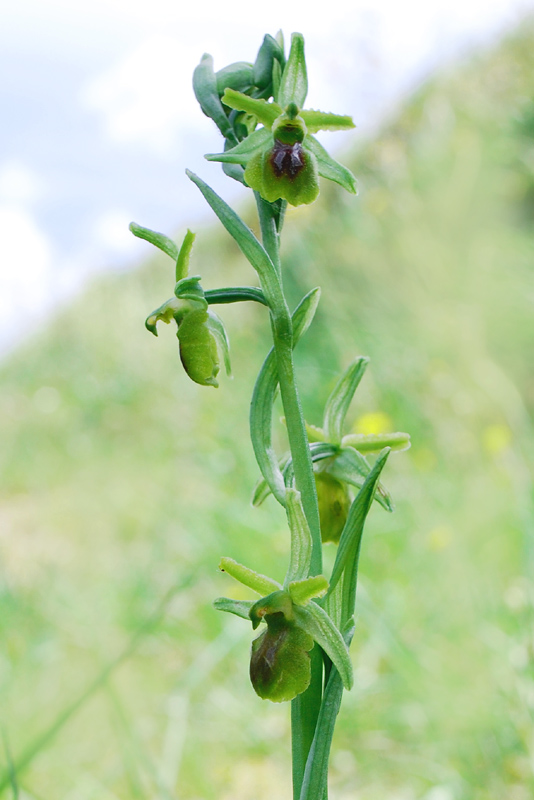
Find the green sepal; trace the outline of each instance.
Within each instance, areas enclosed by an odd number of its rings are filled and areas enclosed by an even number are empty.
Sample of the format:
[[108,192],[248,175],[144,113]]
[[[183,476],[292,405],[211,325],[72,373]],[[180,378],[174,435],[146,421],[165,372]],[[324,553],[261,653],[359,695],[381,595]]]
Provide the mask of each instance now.
[[309,423],[305,422],[306,429],[309,441],[313,443],[314,442],[324,442],[326,441],[324,432],[322,428],[313,425]]
[[340,674],[345,689],[350,690],[353,684],[353,670],[349,652],[342,635],[324,609],[314,602],[310,602],[307,606],[295,605],[294,612],[296,624],[312,637],[327,654]]
[[341,444],[343,427],[347,412],[356,390],[364,374],[369,362],[369,357],[358,357],[349,366],[337,383],[326,402],[323,423],[323,428],[326,440],[337,444]]
[[343,437],[341,443],[342,447],[351,446],[361,453],[377,453],[385,447],[389,447],[393,452],[400,452],[409,449],[411,445],[410,437],[409,433],[399,432],[393,433],[365,434],[348,434]]
[[291,536],[290,561],[284,583],[285,588],[292,582],[307,578],[310,568],[313,544],[309,526],[302,505],[300,492],[290,488],[286,492],[286,509]]
[[138,238],[145,240],[154,245],[168,255],[174,260],[176,260],[178,256],[178,247],[170,238],[163,234],[141,226],[134,222],[131,222],[128,229]]
[[282,586],[277,582],[261,574],[256,572],[228,557],[222,557],[219,565],[219,569],[227,573],[236,580],[259,594],[265,596],[282,589]]
[[157,309],[150,314],[145,321],[145,327],[156,336],[158,336],[157,327],[157,322],[162,321],[168,324],[179,314],[183,306],[175,297],[173,297],[164,303]]
[[235,62],[219,70],[215,74],[218,95],[222,96],[227,88],[239,91],[244,92],[251,88],[255,83],[254,69],[252,64],[245,62]]
[[202,309],[187,312],[178,326],[177,336],[180,344],[180,355],[185,371],[192,380],[200,385],[218,387],[218,382],[216,378],[220,370],[218,344],[208,312]]
[[222,356],[227,376],[231,377],[231,367],[229,351],[229,342],[226,330],[223,322],[213,311],[209,310],[208,313],[208,325],[211,332],[215,338],[219,352]]
[[268,699],[274,702],[290,701],[309,687],[311,676],[311,669],[309,653],[313,646],[313,639],[301,628],[287,623],[282,614],[267,616],[267,629],[252,644],[250,668],[250,678],[255,692],[263,699]]
[[213,161],[246,165],[258,148],[262,148],[268,141],[272,141],[272,135],[267,128],[260,128],[252,133],[236,146],[221,153],[211,154],[206,154],[204,157],[209,161]]
[[253,67],[254,85],[261,89],[267,89],[272,82],[274,62],[284,65],[285,60],[283,51],[278,42],[271,35],[267,34],[264,38],[259,50]]
[[196,236],[193,232],[188,229],[187,230],[179,252],[176,258],[176,282],[178,283],[188,275],[190,258],[191,252]]
[[[341,481],[360,489],[370,472],[371,468],[365,457],[352,447],[344,447],[333,461],[329,467],[329,473]],[[392,512],[394,508],[392,500],[389,493],[382,484],[378,483],[377,485],[374,499],[388,511]]]
[[352,172],[334,159],[328,153],[315,137],[308,135],[305,140],[306,146],[310,152],[312,152],[317,160],[319,175],[338,184],[347,191],[353,194],[357,194],[357,184],[356,179]]
[[227,612],[240,617],[248,621],[250,620],[249,613],[250,609],[253,605],[253,601],[248,601],[236,600],[224,597],[220,597],[213,601],[213,605],[216,610]]
[[307,71],[306,66],[304,48],[304,39],[301,33],[293,33],[291,37],[291,44],[289,56],[283,71],[278,96],[279,104],[284,108],[291,103],[295,103],[299,108],[303,107],[308,91]]
[[217,87],[217,80],[213,68],[213,58],[208,54],[204,54],[199,65],[195,69],[193,75],[193,86],[194,92],[204,114],[213,120],[225,138],[236,144],[237,140],[231,126],[220,99]]
[[322,130],[333,131],[350,129],[355,128],[354,122],[350,116],[344,116],[331,113],[314,110],[305,110],[300,113],[306,124],[309,133],[314,133]]
[[231,89],[227,89],[222,97],[222,102],[229,107],[238,111],[242,111],[257,118],[260,123],[270,130],[274,122],[283,112],[282,107],[276,103],[272,102],[268,102],[263,99],[256,99],[237,91]]
[[328,581],[324,575],[317,575],[302,579],[291,581],[288,585],[288,589],[290,597],[294,604],[303,606],[308,604],[314,598],[324,596],[328,589]]

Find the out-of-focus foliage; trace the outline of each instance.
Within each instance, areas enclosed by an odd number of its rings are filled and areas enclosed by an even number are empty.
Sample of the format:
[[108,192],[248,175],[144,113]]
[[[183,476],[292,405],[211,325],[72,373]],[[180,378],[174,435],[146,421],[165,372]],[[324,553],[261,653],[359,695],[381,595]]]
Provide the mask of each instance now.
[[[404,429],[412,434],[412,450],[390,459],[384,480],[398,504],[395,515],[373,508],[362,552],[356,636],[352,647],[356,684],[345,700],[334,744],[331,798],[358,800],[527,800],[533,795],[534,638],[534,522],[531,479],[534,396],[534,35],[526,27],[521,35],[425,87],[375,139],[360,149],[351,166],[361,183],[359,200],[326,185],[317,204],[288,217],[285,258],[295,302],[310,286],[324,286],[317,320],[297,348],[306,419],[315,425],[339,371],[361,352],[373,359],[348,418],[359,432]],[[135,273],[102,280],[3,365],[0,389],[0,716],[11,756],[29,762],[17,781],[30,798],[183,798],[189,800],[242,800],[289,797],[288,710],[258,701],[247,679],[250,634],[246,626],[211,609],[211,600],[229,589],[216,567],[223,553],[282,580],[289,544],[283,515],[271,498],[259,511],[248,504],[257,475],[246,427],[253,379],[268,346],[266,310],[257,305],[222,310],[231,338],[235,379],[211,393],[187,380],[180,367],[175,335],[148,337],[142,322],[169,284],[168,263],[163,258]],[[250,270],[224,232],[200,234],[195,258],[206,287],[250,281]],[[130,652],[58,731],[37,741],[137,635]],[[284,429],[276,431],[283,451]]]

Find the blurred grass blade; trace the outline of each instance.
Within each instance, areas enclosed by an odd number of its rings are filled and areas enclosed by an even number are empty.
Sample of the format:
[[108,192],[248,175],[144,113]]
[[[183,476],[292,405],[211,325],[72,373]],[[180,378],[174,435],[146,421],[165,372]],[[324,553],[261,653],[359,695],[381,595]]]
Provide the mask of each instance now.
[[[270,349],[256,381],[251,402],[250,419],[251,440],[258,465],[263,476],[273,494],[281,505],[285,505],[285,484],[272,443],[272,411],[278,385],[278,376],[274,348]],[[316,288],[312,290],[304,297],[295,310],[292,317],[293,327],[293,348],[310,325],[314,316],[320,296],[320,289]]]
[[343,427],[347,412],[356,390],[363,376],[369,362],[369,358],[361,356],[351,363],[339,380],[328,398],[325,407],[323,425],[325,440],[337,444],[341,444]]
[[131,222],[129,226],[130,231],[138,238],[145,240],[157,247],[176,261],[179,252],[176,244],[170,238],[163,234],[141,226],[134,222]]
[[378,458],[357,496],[351,506],[347,520],[340,538],[337,554],[330,581],[329,595],[333,592],[345,569],[352,560],[353,552],[359,550],[364,524],[371,505],[380,474],[385,464],[390,451],[386,449]]

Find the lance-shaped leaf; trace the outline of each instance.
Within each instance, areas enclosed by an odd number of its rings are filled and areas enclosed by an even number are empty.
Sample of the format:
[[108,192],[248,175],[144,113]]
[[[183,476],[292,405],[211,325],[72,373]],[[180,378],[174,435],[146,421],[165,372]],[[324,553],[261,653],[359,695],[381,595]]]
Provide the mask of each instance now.
[[356,179],[352,172],[330,156],[315,137],[308,135],[305,140],[306,146],[313,154],[317,160],[318,170],[320,176],[337,183],[350,193],[357,194],[357,184]]
[[138,238],[145,240],[154,245],[168,255],[174,260],[176,260],[178,253],[177,245],[170,238],[163,234],[141,226],[134,222],[131,222],[128,229]]
[[390,450],[386,448],[380,455],[360,491],[353,502],[343,531],[341,535],[329,586],[328,595],[333,592],[345,570],[346,572],[343,588],[343,608],[342,623],[354,614],[358,562],[363,530],[366,518],[370,509],[380,474],[387,460]]
[[282,589],[282,586],[276,581],[252,570],[245,566],[228,557],[222,557],[218,568],[227,573],[236,580],[264,597]]
[[234,614],[248,621],[250,620],[249,613],[250,609],[253,605],[252,601],[242,601],[224,597],[221,597],[216,599],[213,603],[214,609]]
[[353,671],[350,656],[342,635],[324,609],[312,602],[305,606],[295,605],[294,612],[296,623],[314,639],[322,648],[332,661],[339,673],[345,688],[351,690],[353,683]]
[[[342,481],[360,489],[371,470],[371,468],[365,457],[359,452],[352,447],[346,446],[341,449],[338,456],[334,459],[329,467],[330,474]],[[394,508],[390,494],[381,483],[378,483],[375,492],[375,500],[387,511],[392,512]]]
[[356,128],[351,116],[345,115],[339,115],[310,109],[301,111],[300,114],[304,120],[309,133],[313,133],[322,130],[328,130],[333,131]]
[[[275,354],[273,347],[266,358],[258,376],[253,393],[250,412],[250,423],[251,439],[256,458],[262,474],[274,496],[281,504],[285,506],[285,486],[272,443],[272,411],[278,385],[278,377]],[[293,327],[293,348],[308,328],[314,316],[320,296],[320,290],[316,288],[308,293],[295,310],[292,317]]]
[[291,535],[290,561],[284,584],[285,588],[293,581],[299,581],[308,577],[312,552],[312,538],[302,505],[300,492],[293,489],[286,489],[286,509]]
[[323,423],[323,428],[326,440],[337,444],[341,443],[343,426],[350,403],[368,365],[369,359],[365,357],[359,357],[352,363],[338,381],[326,402]]
[[193,76],[193,86],[194,92],[204,114],[214,121],[224,137],[235,143],[238,142],[233,131],[220,100],[217,85],[217,80],[213,68],[213,58],[208,54],[204,54],[199,65],[195,68]]
[[301,33],[293,33],[291,39],[291,46],[288,60],[283,71],[278,96],[279,103],[284,108],[290,103],[295,103],[299,108],[303,107],[307,95],[308,89],[307,73],[304,49],[304,39]]
[[341,443],[342,447],[352,447],[361,453],[377,453],[385,447],[389,447],[393,451],[399,452],[409,449],[411,445],[409,433],[396,432],[394,433],[364,434],[349,434],[344,436]]
[[260,123],[270,130],[274,122],[283,112],[283,108],[275,102],[268,102],[263,99],[256,99],[232,89],[227,89],[222,98],[222,102],[229,107],[238,111],[241,111],[257,118]]

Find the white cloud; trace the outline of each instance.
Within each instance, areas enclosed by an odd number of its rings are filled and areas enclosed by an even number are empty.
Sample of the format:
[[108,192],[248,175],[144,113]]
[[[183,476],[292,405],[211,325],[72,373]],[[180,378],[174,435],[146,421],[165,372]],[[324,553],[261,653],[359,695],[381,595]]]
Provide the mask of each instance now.
[[42,195],[43,187],[41,182],[33,171],[21,162],[17,160],[13,159],[6,162],[0,166],[0,201],[11,203],[30,203],[36,200]]

